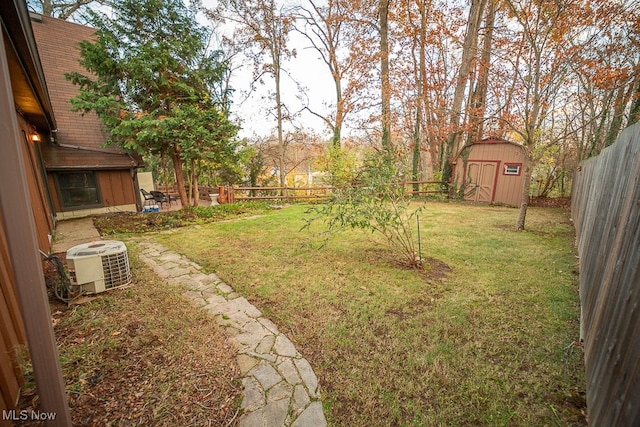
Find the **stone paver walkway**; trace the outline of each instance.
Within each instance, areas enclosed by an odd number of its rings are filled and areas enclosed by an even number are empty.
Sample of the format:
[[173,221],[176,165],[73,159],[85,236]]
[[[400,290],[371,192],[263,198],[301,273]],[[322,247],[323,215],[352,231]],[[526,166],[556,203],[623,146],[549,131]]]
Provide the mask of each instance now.
[[262,316],[260,311],[214,274],[204,274],[199,265],[151,240],[135,240],[140,249],[140,258],[160,276],[170,283],[181,285],[185,290],[184,295],[214,316],[230,338],[239,349],[237,359],[244,387],[242,404],[243,414],[239,421],[241,427],[263,426],[268,427],[286,426],[299,427],[316,427],[327,426],[322,409],[318,380],[310,365],[295,348],[292,342],[268,319]]

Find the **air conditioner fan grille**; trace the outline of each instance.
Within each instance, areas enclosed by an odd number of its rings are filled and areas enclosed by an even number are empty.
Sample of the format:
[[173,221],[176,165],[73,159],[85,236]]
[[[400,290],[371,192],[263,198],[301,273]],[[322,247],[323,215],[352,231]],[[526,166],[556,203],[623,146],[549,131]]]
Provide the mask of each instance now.
[[126,250],[118,253],[101,256],[104,276],[105,289],[110,289],[116,287],[127,285],[131,282],[131,274]]

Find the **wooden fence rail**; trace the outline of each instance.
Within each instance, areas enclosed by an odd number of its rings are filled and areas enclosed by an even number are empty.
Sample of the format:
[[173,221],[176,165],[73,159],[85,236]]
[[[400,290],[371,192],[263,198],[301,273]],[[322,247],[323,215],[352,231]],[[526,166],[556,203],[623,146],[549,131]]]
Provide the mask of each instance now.
[[[329,186],[322,186],[300,187],[289,186],[283,187],[274,186],[272,187],[233,187],[229,188],[229,202],[249,200],[292,200],[321,199],[329,197],[333,191],[333,187]],[[416,196],[427,194],[447,194],[447,184],[442,181],[408,181],[401,184],[408,193]],[[413,189],[414,183],[418,187],[418,191]]]
[[615,144],[602,151],[600,155],[582,163],[574,179],[572,199],[572,215],[576,230],[579,256],[581,315],[581,335],[584,342],[588,416],[589,424],[595,426],[640,426],[640,122],[624,131]]
[[229,202],[249,200],[290,200],[321,199],[329,197],[333,188],[328,186],[302,187],[285,186],[287,187],[233,187],[229,189]]
[[[330,186],[313,186],[301,187],[289,186],[281,187],[277,186],[235,187],[219,186],[221,187],[202,186],[198,186],[199,192],[199,198],[203,200],[209,200],[211,195],[216,194],[221,197],[217,199],[223,203],[231,203],[239,201],[256,200],[296,200],[323,199],[329,197],[334,188]],[[442,181],[406,181],[401,184],[408,194],[416,196],[432,194],[447,194],[448,190],[447,183]],[[155,184],[156,190],[163,192],[173,197],[177,197],[178,193],[176,185],[163,185]]]

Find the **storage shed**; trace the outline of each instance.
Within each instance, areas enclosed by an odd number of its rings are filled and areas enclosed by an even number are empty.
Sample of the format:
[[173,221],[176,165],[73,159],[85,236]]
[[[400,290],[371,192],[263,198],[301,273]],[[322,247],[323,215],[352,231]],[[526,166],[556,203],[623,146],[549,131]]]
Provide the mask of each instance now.
[[480,141],[464,146],[454,160],[453,167],[454,187],[463,194],[464,200],[486,203],[496,203],[514,206],[519,206],[524,180],[524,171],[526,160],[526,154],[522,146],[507,140],[495,138],[487,138]]

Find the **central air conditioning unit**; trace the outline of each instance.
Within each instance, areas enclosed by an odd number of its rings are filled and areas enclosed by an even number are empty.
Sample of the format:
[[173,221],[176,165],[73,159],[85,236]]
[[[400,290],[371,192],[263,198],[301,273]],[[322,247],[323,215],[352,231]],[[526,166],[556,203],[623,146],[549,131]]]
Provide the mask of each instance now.
[[87,243],[72,247],[67,252],[66,257],[72,285],[81,287],[83,294],[95,294],[127,285],[131,283],[131,275],[126,246],[122,241],[107,240]]

